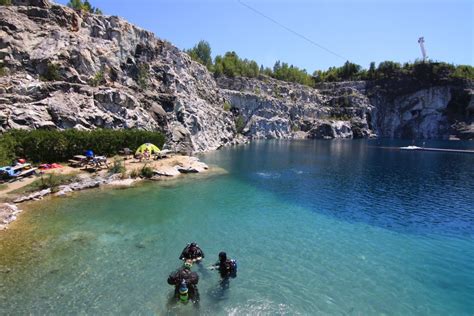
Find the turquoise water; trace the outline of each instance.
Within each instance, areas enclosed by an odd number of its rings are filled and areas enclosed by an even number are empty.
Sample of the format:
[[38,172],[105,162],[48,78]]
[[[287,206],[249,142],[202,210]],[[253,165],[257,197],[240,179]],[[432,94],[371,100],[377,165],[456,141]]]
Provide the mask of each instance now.
[[[378,148],[379,142],[357,141],[268,141],[214,152],[201,157],[205,162],[225,168],[228,173],[205,177],[197,176],[164,184],[151,183],[127,190],[99,190],[80,193],[71,198],[41,202],[32,210],[23,214],[7,234],[0,234],[0,314],[134,314],[273,315],[277,314],[302,315],[316,314],[361,315],[474,315],[474,155],[404,152]],[[167,275],[179,265],[178,256],[186,243],[194,240],[199,243],[206,254],[205,265],[213,264],[219,251],[224,250],[239,263],[238,278],[230,280],[230,289],[222,290],[217,273],[194,266],[200,277],[199,287],[201,298],[199,306],[170,303],[173,290],[166,282]],[[470,143],[456,142],[456,146],[473,147]],[[454,143],[437,143],[449,147]]]

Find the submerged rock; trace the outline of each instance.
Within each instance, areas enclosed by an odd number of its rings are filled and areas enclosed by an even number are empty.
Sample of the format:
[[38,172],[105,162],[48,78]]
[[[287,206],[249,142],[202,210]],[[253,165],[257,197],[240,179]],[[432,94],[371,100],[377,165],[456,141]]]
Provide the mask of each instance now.
[[10,223],[16,220],[16,215],[20,213],[21,211],[16,205],[7,203],[3,203],[5,204],[0,204],[0,231],[6,229],[9,223]]

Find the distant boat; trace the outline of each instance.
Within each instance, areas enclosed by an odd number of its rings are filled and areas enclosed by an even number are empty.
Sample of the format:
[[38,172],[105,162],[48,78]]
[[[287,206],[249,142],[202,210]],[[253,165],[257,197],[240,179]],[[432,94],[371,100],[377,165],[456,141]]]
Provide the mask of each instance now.
[[400,147],[401,150],[418,150],[423,148],[416,146],[407,146],[405,147]]

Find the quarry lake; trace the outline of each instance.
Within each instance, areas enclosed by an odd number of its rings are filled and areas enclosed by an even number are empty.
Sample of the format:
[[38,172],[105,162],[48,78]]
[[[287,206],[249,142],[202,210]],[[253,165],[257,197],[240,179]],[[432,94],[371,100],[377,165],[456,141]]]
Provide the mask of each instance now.
[[[199,157],[206,163],[224,168],[225,174],[190,176],[178,181],[159,183],[153,182],[124,190],[94,190],[81,192],[69,198],[57,198],[32,204],[6,232],[0,233],[0,315],[37,314],[83,314],[208,315],[279,314],[298,315],[321,314],[346,315],[474,315],[474,155],[392,150],[381,147],[407,145],[412,142],[354,141],[261,141],[208,153]],[[202,248],[206,256],[202,266],[192,267],[199,275],[200,304],[172,303],[173,289],[166,281],[168,274],[180,266],[179,255],[184,245],[195,240]],[[220,286],[218,273],[206,269],[222,249],[238,261],[238,273],[226,290]],[[466,142],[426,142],[429,147],[473,148],[474,144]]]

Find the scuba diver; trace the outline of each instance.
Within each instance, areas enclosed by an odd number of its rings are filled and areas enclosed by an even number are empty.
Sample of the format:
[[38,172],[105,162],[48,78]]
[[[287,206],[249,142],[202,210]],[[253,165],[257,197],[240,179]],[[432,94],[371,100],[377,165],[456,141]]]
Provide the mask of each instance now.
[[220,273],[222,279],[228,279],[229,277],[234,278],[237,276],[237,264],[236,260],[232,259],[228,259],[226,253],[222,251],[222,252],[219,253],[219,259],[215,264],[211,266],[211,269],[218,269]]
[[183,250],[179,258],[181,260],[191,260],[194,262],[200,263],[201,260],[205,257],[203,252],[199,246],[194,242],[191,243],[186,245],[186,246]]
[[175,298],[180,300],[181,302],[186,303],[190,300],[194,303],[197,303],[199,300],[199,293],[197,287],[199,280],[199,275],[195,272],[191,271],[192,264],[192,260],[186,260],[183,267],[174,272],[170,274],[167,280],[168,284],[175,286]]

